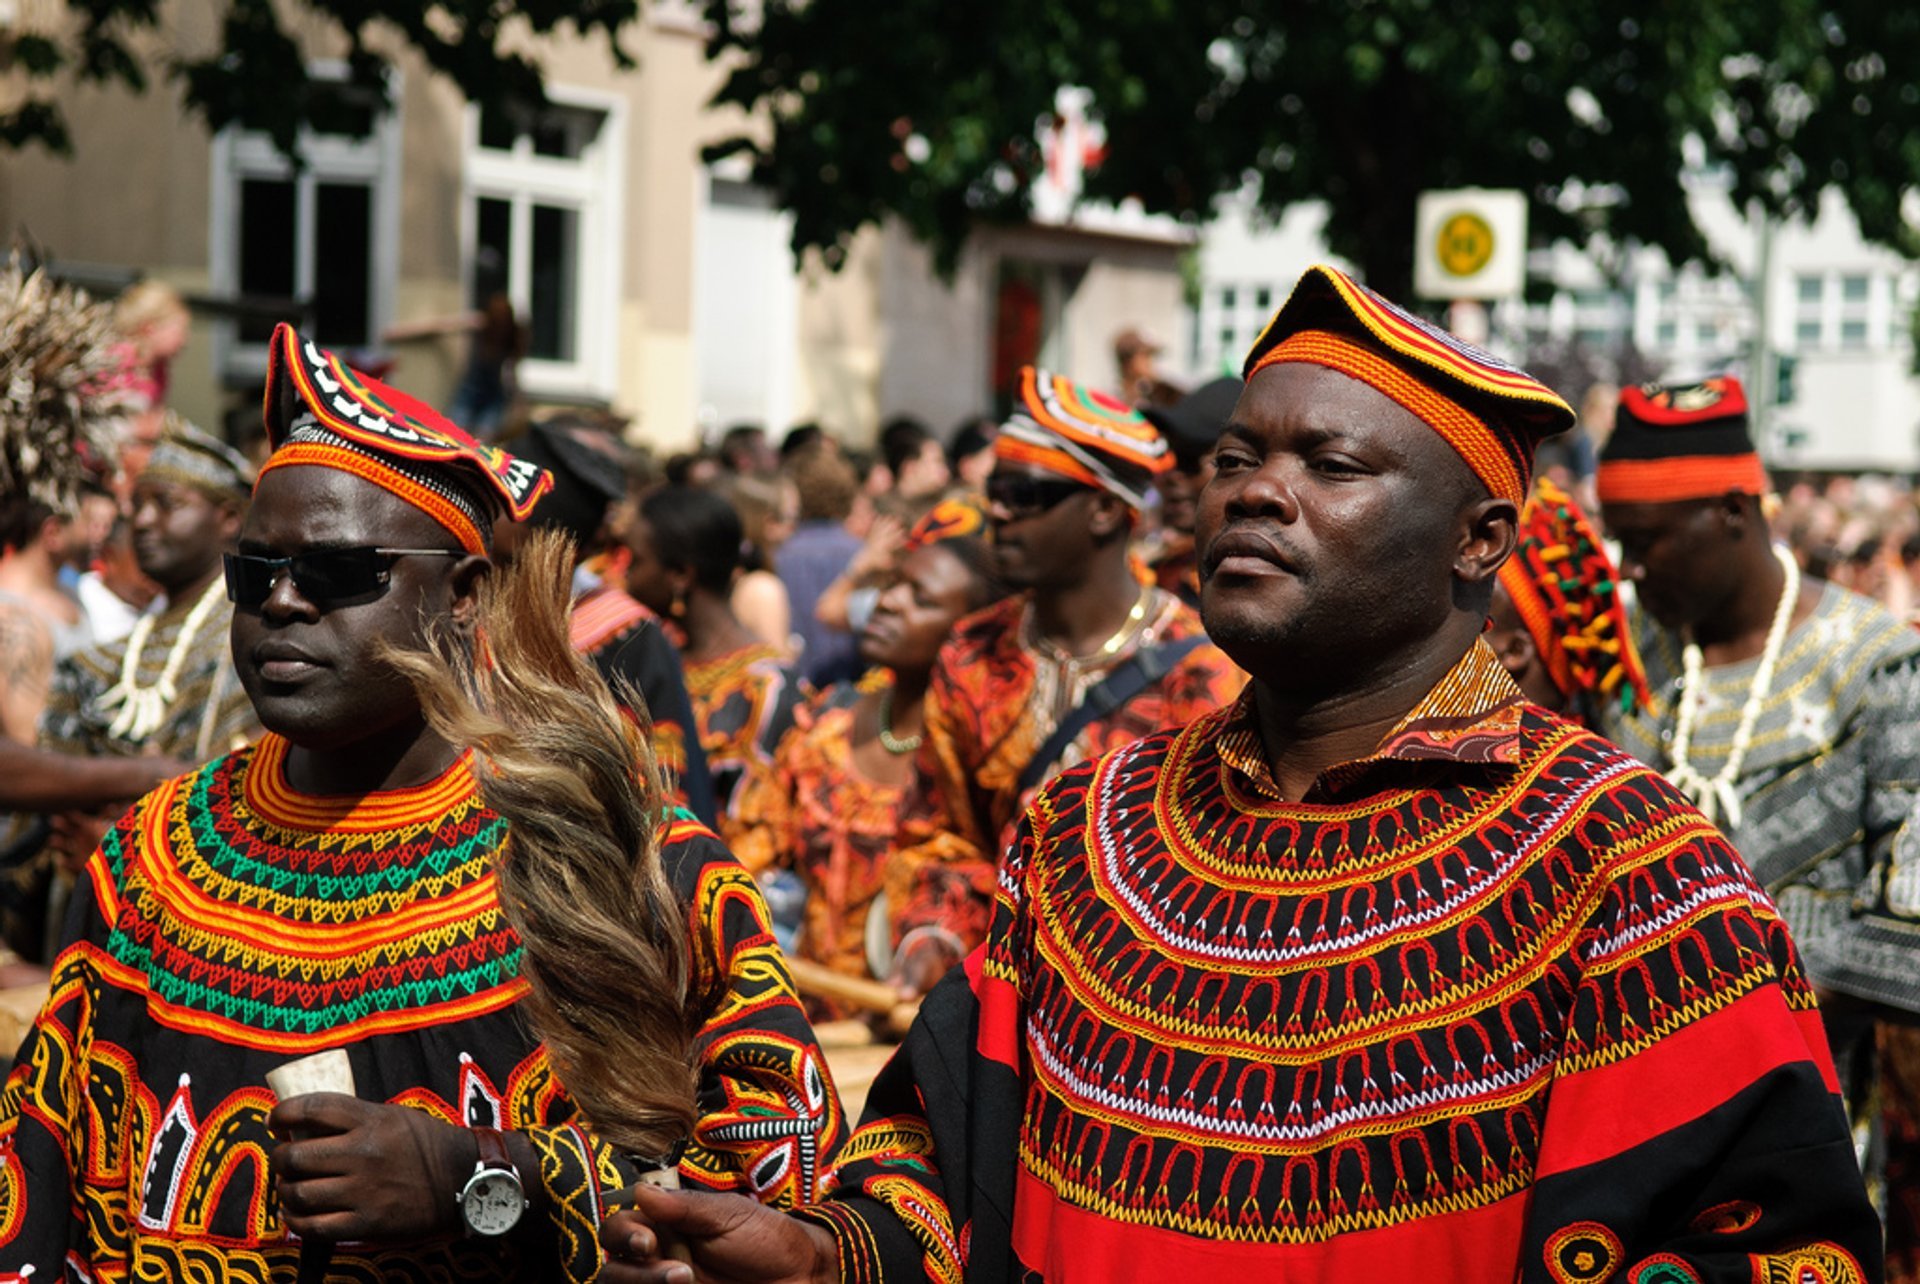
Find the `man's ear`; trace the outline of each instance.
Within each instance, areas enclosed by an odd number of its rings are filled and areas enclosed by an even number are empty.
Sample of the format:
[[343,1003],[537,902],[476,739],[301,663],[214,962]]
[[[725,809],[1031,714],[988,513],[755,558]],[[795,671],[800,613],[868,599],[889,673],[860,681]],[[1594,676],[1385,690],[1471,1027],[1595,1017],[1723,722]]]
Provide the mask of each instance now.
[[1088,531],[1098,540],[1104,541],[1117,533],[1130,534],[1134,517],[1134,510],[1116,496],[1104,491],[1094,493]]
[[220,530],[223,546],[229,550],[236,548],[239,530],[243,529],[246,511],[244,506],[233,504],[221,504]]
[[484,579],[494,570],[491,561],[485,557],[470,555],[456,561],[449,580],[451,599],[449,613],[457,631],[464,635],[471,632],[477,615],[479,591]]
[[1517,543],[1518,507],[1510,499],[1487,497],[1471,504],[1461,512],[1460,541],[1453,569],[1457,578],[1467,583],[1482,583],[1491,579],[1513,551]]
[[1765,523],[1758,500],[1742,493],[1730,491],[1716,501],[1723,527],[1732,535],[1737,538],[1745,534],[1750,524],[1759,521],[1764,529]]

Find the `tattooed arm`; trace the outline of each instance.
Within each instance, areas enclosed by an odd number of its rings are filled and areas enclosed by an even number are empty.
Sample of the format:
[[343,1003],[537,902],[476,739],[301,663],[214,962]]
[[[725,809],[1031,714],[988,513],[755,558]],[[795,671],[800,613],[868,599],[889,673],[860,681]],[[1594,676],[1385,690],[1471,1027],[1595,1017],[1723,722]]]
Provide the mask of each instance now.
[[54,661],[52,633],[38,614],[21,601],[0,602],[0,733],[24,745],[35,741],[39,718],[50,687]]

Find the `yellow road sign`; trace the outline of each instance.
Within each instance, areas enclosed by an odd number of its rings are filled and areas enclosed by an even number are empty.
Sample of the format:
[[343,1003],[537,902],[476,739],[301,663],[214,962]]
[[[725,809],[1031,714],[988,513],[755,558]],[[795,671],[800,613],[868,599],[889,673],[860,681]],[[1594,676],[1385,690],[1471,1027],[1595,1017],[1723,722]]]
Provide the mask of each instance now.
[[1495,247],[1495,236],[1492,226],[1476,212],[1462,211],[1449,216],[1441,225],[1436,242],[1436,257],[1443,270],[1456,277],[1468,277],[1480,272],[1492,259]]

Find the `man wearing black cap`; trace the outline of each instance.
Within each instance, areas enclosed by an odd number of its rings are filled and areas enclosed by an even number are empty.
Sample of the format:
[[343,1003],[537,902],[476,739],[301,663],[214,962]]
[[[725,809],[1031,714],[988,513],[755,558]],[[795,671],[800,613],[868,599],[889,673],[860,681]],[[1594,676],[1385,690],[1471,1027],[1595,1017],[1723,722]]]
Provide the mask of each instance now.
[[[645,708],[633,711],[650,723],[652,747],[677,799],[706,824],[715,824],[716,812],[712,781],[704,751],[689,730],[695,725],[679,652],[648,609],[608,578],[582,571],[572,618],[574,648],[587,655],[618,697],[630,690],[639,696]],[[537,504],[524,526],[502,520],[495,527],[493,560],[502,567],[509,565],[524,529],[559,529],[571,538],[578,563],[586,563],[615,551],[608,529],[609,511],[627,495],[626,467],[619,445],[609,434],[589,426],[559,422],[536,423],[514,445],[518,456],[548,471],[554,486]]]
[[[153,790],[110,830],[87,867],[45,1005],[0,1099],[0,1280],[262,1281],[303,1277],[331,1255],[330,1280],[587,1281],[597,1272],[600,1196],[634,1174],[580,1118],[521,1013],[523,945],[501,906],[495,869],[510,850],[506,823],[481,798],[476,759],[430,729],[410,679],[387,659],[445,633],[470,636],[494,516],[525,518],[549,484],[544,472],[473,438],[415,399],[364,376],[283,326],[271,343],[266,425],[273,448],[225,575],[234,663],[267,732],[256,743]],[[785,1203],[813,1197],[839,1137],[838,1108],[750,877],[705,828],[676,808],[661,819],[657,855],[712,987],[689,999],[701,1018],[700,1115],[678,1165],[684,1182]],[[276,1099],[268,1074],[325,1052],[351,1069],[346,1081]]]
[[1160,502],[1161,537],[1148,558],[1157,586],[1195,607],[1199,605],[1198,557],[1193,537],[1199,495],[1212,474],[1212,451],[1243,389],[1244,381],[1235,376],[1226,376],[1201,386],[1171,407],[1143,406],[1140,412],[1159,429],[1171,447],[1173,466],[1155,479]]
[[[1637,711],[1614,710],[1603,731],[1687,792],[1723,830],[1790,923],[1812,980],[1830,993],[1823,1005],[1829,1035],[1849,1081],[1857,1118],[1870,1118],[1873,1098],[1920,1093],[1920,1043],[1911,1027],[1920,1010],[1920,853],[1907,822],[1920,796],[1920,637],[1873,599],[1804,576],[1790,551],[1773,540],[1766,507],[1771,486],[1747,432],[1747,405],[1738,380],[1720,376],[1695,385],[1625,389],[1596,477],[1607,526],[1622,546],[1622,569],[1639,596],[1636,637],[1653,699]],[[1893,1226],[1890,1248],[1920,1264],[1920,1230],[1901,1206],[1920,1202],[1909,1124],[1888,1139],[1903,1152],[1886,1156]]]
[[1812,998],[1783,923],[1733,851],[1675,789],[1606,742],[1524,701],[1481,636],[1497,568],[1511,551],[1533,443],[1572,420],[1567,406],[1535,380],[1410,317],[1329,267],[1306,275],[1247,359],[1248,384],[1219,447],[1198,523],[1208,631],[1253,677],[1243,698],[1184,727],[1156,733],[1057,776],[1030,806],[1000,869],[995,922],[985,947],[929,996],[902,1050],[875,1083],[828,1200],[789,1219],[730,1200],[645,1191],[604,1226],[608,1284],[694,1279],[654,1257],[663,1228],[713,1277],[733,1279],[1148,1281],[1175,1279],[1683,1284],[1708,1280],[1878,1280],[1880,1233],[1854,1160]]
[[1737,380],[1723,376],[1692,386],[1630,388],[1621,393],[1616,426],[1602,456],[1597,479],[1607,529],[1622,545],[1622,571],[1638,595],[1636,637],[1653,698],[1644,708],[1610,717],[1603,728],[1618,744],[1667,775],[1717,823],[1781,906],[1816,982],[1850,994],[1920,1012],[1920,978],[1912,943],[1872,940],[1853,919],[1858,908],[1883,908],[1888,895],[1910,915],[1920,904],[1902,891],[1919,873],[1894,868],[1894,840],[1920,794],[1920,637],[1869,598],[1803,576],[1791,553],[1773,540],[1766,511],[1769,482],[1748,435],[1745,396]]

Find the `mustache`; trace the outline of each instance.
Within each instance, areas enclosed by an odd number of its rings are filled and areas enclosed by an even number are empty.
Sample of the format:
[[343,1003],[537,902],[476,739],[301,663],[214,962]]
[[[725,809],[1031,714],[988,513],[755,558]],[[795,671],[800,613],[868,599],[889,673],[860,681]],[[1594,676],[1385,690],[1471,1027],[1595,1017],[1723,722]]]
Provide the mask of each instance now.
[[1222,561],[1231,556],[1252,556],[1271,562],[1295,574],[1301,573],[1301,559],[1288,543],[1270,528],[1254,522],[1242,521],[1224,527],[1208,541],[1201,554],[1198,570],[1199,577],[1203,582],[1211,578]]

